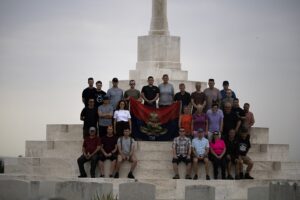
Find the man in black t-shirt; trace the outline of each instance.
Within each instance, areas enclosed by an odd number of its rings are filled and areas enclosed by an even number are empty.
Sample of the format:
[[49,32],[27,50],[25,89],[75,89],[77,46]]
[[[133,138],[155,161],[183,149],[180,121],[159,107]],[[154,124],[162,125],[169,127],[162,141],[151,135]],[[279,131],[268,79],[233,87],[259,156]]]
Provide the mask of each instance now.
[[245,111],[240,107],[239,103],[239,99],[237,98],[236,97],[233,101],[233,105],[232,110],[237,115],[241,121],[245,120]]
[[95,103],[93,98],[90,98],[88,101],[88,106],[84,108],[83,109],[80,115],[80,120],[84,121],[83,128],[83,138],[85,138],[89,136],[89,131],[90,127],[97,127],[98,117],[98,112],[94,105]]
[[186,92],[185,89],[185,85],[184,83],[180,83],[179,86],[180,92],[176,93],[174,97],[174,101],[181,101],[181,113],[183,113],[183,111],[184,107],[189,105],[191,101],[191,97],[190,93]]
[[88,84],[89,86],[85,89],[83,90],[82,95],[82,101],[85,105],[86,107],[88,104],[88,100],[91,98],[95,99],[96,88],[94,86],[93,88],[94,81],[92,77],[91,77],[89,78],[88,79]]
[[160,92],[158,87],[153,85],[154,81],[153,77],[151,76],[149,76],[148,79],[148,85],[143,87],[141,93],[141,95],[144,100],[144,105],[145,105],[156,108],[156,101],[159,97],[159,94]]
[[223,128],[222,138],[226,140],[227,137],[230,129],[234,129],[236,133],[238,132],[241,124],[241,121],[237,115],[232,111],[232,107],[231,103],[227,102],[226,101],[224,108]]
[[101,89],[102,87],[102,83],[101,81],[97,81],[96,83],[96,87],[95,100],[95,107],[98,108],[99,106],[103,104],[103,99],[106,94],[106,92],[105,92]]
[[[247,129],[242,129],[240,134],[240,138],[238,141],[238,152],[239,156],[240,174],[240,178],[248,179],[252,179],[254,178],[250,176],[250,172],[252,169],[254,164],[250,157],[246,155],[251,147],[250,140],[247,133]],[[247,166],[245,175],[244,177],[243,175],[243,164],[246,164]]]

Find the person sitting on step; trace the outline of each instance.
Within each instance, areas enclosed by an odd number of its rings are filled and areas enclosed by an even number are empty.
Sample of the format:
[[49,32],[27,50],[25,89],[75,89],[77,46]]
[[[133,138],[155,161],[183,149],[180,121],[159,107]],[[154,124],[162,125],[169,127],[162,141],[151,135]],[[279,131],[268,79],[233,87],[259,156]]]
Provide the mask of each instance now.
[[[250,173],[252,169],[254,164],[250,157],[246,155],[251,147],[250,140],[248,136],[248,130],[243,128],[242,127],[240,134],[240,138],[238,141],[239,162],[240,168],[240,179],[254,179],[251,175],[250,177]],[[243,173],[243,164],[246,164],[247,166],[245,176]]]
[[203,129],[199,129],[198,132],[198,137],[195,137],[192,141],[192,146],[194,158],[193,157],[193,162],[195,174],[193,178],[195,180],[199,179],[198,178],[198,163],[201,161],[203,161],[205,165],[206,176],[206,180],[210,180],[209,171],[209,162],[208,158],[209,148],[209,141],[204,136],[204,131]]
[[90,127],[89,132],[89,137],[85,138],[83,144],[82,149],[82,153],[83,153],[77,160],[78,165],[80,173],[80,176],[77,176],[80,178],[87,177],[87,175],[84,168],[84,163],[90,161],[91,163],[90,174],[92,178],[95,178],[95,170],[97,165],[98,159],[98,152],[100,149],[101,142],[99,137],[96,136],[96,128],[94,127]]
[[176,175],[172,178],[175,179],[179,179],[178,166],[178,165],[180,162],[184,162],[187,166],[186,171],[186,179],[191,179],[191,142],[190,138],[186,137],[185,134],[185,129],[181,127],[179,130],[179,136],[175,138],[174,138],[172,147],[173,157],[172,164],[173,162],[173,167],[175,174]]
[[239,174],[238,154],[238,141],[236,140],[236,136],[235,129],[231,129],[229,132],[228,138],[225,140],[226,148],[226,152],[227,170],[227,179],[232,180],[233,180],[233,176],[231,174],[232,165],[235,165],[235,179],[238,180],[240,179]]
[[132,163],[131,165],[130,172],[129,172],[127,177],[133,179],[135,178],[133,174],[133,172],[135,168],[137,165],[137,160],[135,154],[135,142],[133,138],[131,137],[130,136],[130,131],[129,127],[126,127],[124,130],[124,136],[121,136],[118,140],[117,145],[119,154],[118,156],[116,168],[116,172],[114,176],[114,178],[119,178],[119,172],[120,166],[123,161],[128,161]]
[[111,165],[110,170],[109,177],[113,177],[114,170],[115,170],[117,155],[117,138],[113,133],[113,128],[112,126],[108,126],[107,131],[107,135],[102,138],[101,141],[102,145],[101,146],[101,154],[99,163],[100,173],[100,177],[104,177],[104,161],[108,159],[109,160],[111,161]]

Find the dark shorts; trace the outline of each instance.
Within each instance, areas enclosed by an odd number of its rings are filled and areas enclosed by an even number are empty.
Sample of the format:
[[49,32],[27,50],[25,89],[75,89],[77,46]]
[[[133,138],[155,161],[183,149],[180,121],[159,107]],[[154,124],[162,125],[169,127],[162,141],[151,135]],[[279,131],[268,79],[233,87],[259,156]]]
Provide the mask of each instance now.
[[99,160],[103,162],[106,160],[110,160],[113,161],[117,159],[117,156],[114,154],[111,155],[113,156],[106,157],[103,155],[100,156]]
[[172,163],[177,163],[177,166],[180,162],[184,162],[187,166],[187,164],[191,163],[191,159],[187,158],[188,157],[178,156],[177,159],[173,158]]

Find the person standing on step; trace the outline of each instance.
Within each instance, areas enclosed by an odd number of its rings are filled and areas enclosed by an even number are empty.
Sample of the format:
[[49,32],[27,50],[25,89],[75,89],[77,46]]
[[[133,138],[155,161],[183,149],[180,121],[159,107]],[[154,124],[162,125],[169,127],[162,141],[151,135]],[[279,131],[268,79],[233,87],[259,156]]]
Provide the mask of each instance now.
[[124,98],[127,102],[128,105],[130,97],[134,98],[136,100],[141,101],[141,95],[139,90],[135,89],[135,84],[136,86],[135,80],[130,80],[129,83],[130,89],[126,90],[124,94]]
[[119,101],[123,99],[123,90],[119,88],[118,87],[118,78],[113,78],[112,81],[112,85],[114,86],[107,91],[107,96],[108,96],[110,100],[110,104],[112,105],[114,110],[115,110],[117,106]]
[[197,109],[197,107],[198,105],[202,105],[204,109],[205,107],[206,109],[207,98],[204,92],[201,91],[201,84],[200,82],[196,82],[195,86],[196,90],[196,91],[191,94],[191,103],[193,107],[192,112],[193,113],[195,113]]
[[95,107],[98,109],[99,106],[103,104],[103,99],[105,95],[106,97],[106,91],[105,93],[102,89],[102,83],[101,81],[97,81],[96,83],[96,87],[95,100]]
[[94,85],[94,80],[91,76],[89,79],[88,77],[88,87],[83,90],[82,95],[82,102],[86,105],[84,106],[88,106],[88,100],[91,98],[95,99],[96,89],[93,85]]
[[210,109],[211,108],[213,103],[218,103],[216,104],[220,105],[221,99],[221,95],[219,89],[215,88],[215,83],[214,79],[209,79],[208,84],[209,87],[204,90],[204,92],[206,96],[206,110]]
[[220,137],[220,136],[219,132],[214,132],[213,135],[212,139],[210,143],[210,159],[213,165],[214,173],[214,179],[218,179],[218,170],[220,166],[221,170],[222,179],[226,179],[225,171],[226,169],[226,158],[225,160],[226,147],[224,142]]
[[180,177],[178,171],[178,165],[180,162],[184,162],[186,165],[186,174],[185,178],[187,179],[191,179],[191,142],[190,138],[186,137],[185,134],[185,130],[184,128],[180,128],[179,131],[179,136],[175,138],[174,138],[172,147],[173,157],[172,164],[173,162],[173,168],[175,175],[173,178],[174,179],[179,179]]
[[98,107],[99,125],[99,136],[100,138],[104,137],[107,133],[107,128],[108,126],[112,126],[113,109],[112,105],[110,105],[110,101],[108,96],[104,96],[103,100],[103,104],[102,105]]
[[[251,177],[250,174],[254,164],[250,157],[246,155],[251,147],[250,140],[248,136],[248,132],[247,129],[241,129],[240,134],[240,138],[238,141],[239,158],[240,172],[240,179],[253,179],[252,175]],[[247,165],[245,176],[243,173],[243,164]]]
[[[220,92],[222,101],[224,98],[226,98],[227,94],[227,91],[230,90],[229,87],[229,81],[225,80],[224,82],[223,80],[223,88]],[[232,98],[235,99],[236,97],[236,96],[235,92],[231,90],[232,94]]]
[[247,128],[248,130],[249,132],[251,128],[254,125],[255,121],[253,113],[250,110],[249,112],[250,105],[249,103],[245,103],[243,109],[244,107],[245,117],[245,121],[244,119],[243,127]]
[[212,108],[208,110],[206,114],[207,114],[208,120],[208,134],[209,138],[211,137],[213,132],[217,131],[218,132],[222,132],[223,130],[223,117],[224,119],[223,111],[220,109],[219,108],[218,104],[214,103],[212,106]]
[[97,127],[98,119],[98,115],[97,108],[94,107],[95,102],[94,98],[90,98],[88,101],[88,106],[83,108],[80,115],[80,120],[82,120],[84,122],[83,127],[83,138],[85,138],[89,136],[89,131],[90,127]]
[[184,113],[180,115],[179,120],[179,124],[178,128],[184,128],[185,132],[185,135],[190,138],[193,138],[193,134],[192,117],[191,110],[189,106],[185,106],[184,109]]
[[224,112],[223,127],[222,138],[226,140],[226,139],[228,136],[229,130],[234,129],[237,134],[240,128],[241,122],[241,121],[237,114],[236,113],[232,111],[232,106],[228,101],[224,106]]
[[128,127],[124,129],[124,136],[122,136],[119,138],[117,143],[119,155],[118,156],[116,168],[114,178],[119,178],[119,171],[121,164],[123,161],[127,161],[131,162],[131,167],[127,177],[133,179],[135,178],[133,174],[133,172],[137,165],[137,161],[135,153],[135,141],[134,139],[130,137],[130,131],[129,127]]
[[[192,121],[193,133],[197,133],[197,129],[198,131],[200,128],[205,131],[205,136],[208,140],[208,118],[206,114],[206,113],[203,112],[204,107],[201,105],[197,105],[196,108],[197,109],[195,113],[194,113],[192,117]],[[197,137],[197,135],[194,135],[194,137]]]
[[96,128],[94,127],[90,127],[89,132],[89,137],[85,138],[83,144],[82,149],[82,153],[83,153],[77,160],[78,165],[80,173],[80,176],[77,177],[82,178],[87,177],[87,175],[84,168],[84,163],[89,162],[90,160],[91,163],[90,174],[92,178],[95,178],[95,170],[97,165],[98,159],[98,153],[101,147],[101,142],[99,137],[97,137],[96,132]]
[[236,134],[234,129],[230,129],[228,137],[225,141],[226,147],[226,152],[227,170],[227,175],[228,173],[227,179],[232,180],[233,180],[233,176],[231,174],[232,165],[236,166],[235,167],[235,179],[238,180],[240,179],[239,174],[239,167],[240,169],[238,162],[238,142],[236,138]]
[[114,113],[114,131],[117,137],[118,137],[122,136],[125,128],[129,127],[130,131],[132,130],[131,117],[130,113],[127,108],[126,101],[124,100],[120,100],[122,101],[119,101],[117,108]]
[[100,173],[100,177],[104,177],[104,162],[105,160],[109,160],[111,161],[111,165],[110,170],[109,177],[112,178],[116,166],[117,154],[117,138],[113,133],[113,128],[112,126],[108,126],[107,131],[107,135],[102,138],[101,141],[101,154],[99,163]]
[[198,163],[200,162],[204,162],[205,166],[206,176],[206,180],[210,180],[209,171],[209,162],[208,158],[209,148],[209,142],[204,136],[204,130],[200,129],[198,132],[198,137],[194,138],[192,141],[192,146],[194,158],[193,159],[193,163],[195,175],[194,175],[193,179],[196,180],[198,179]]
[[169,78],[167,74],[164,74],[162,78],[163,82],[164,83],[159,84],[159,92],[160,90],[159,97],[159,107],[165,107],[169,106],[173,103],[174,93],[174,89],[173,85],[169,83]]
[[176,101],[180,101],[181,103],[181,113],[184,113],[184,109],[185,107],[190,105],[191,100],[191,96],[190,93],[185,91],[185,85],[184,83],[180,83],[179,86],[179,90],[180,90],[179,92],[175,94],[174,99],[175,103]]
[[151,76],[149,76],[148,79],[148,84],[147,86],[143,86],[141,93],[141,97],[142,97],[144,101],[144,105],[151,107],[156,108],[156,101],[159,97],[159,94],[160,92],[158,87],[153,85],[154,83],[154,78]]

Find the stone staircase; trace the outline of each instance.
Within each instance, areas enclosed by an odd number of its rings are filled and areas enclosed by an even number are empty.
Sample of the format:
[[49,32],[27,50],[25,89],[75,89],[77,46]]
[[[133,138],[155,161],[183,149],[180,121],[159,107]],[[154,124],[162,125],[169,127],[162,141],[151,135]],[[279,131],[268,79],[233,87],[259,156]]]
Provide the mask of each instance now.
[[[120,183],[136,181],[150,183],[156,185],[156,199],[165,200],[178,199],[184,199],[185,186],[190,185],[207,185],[216,187],[216,199],[247,199],[247,188],[257,186],[265,186],[274,180],[300,180],[300,163],[287,161],[288,155],[289,145],[281,144],[269,144],[269,130],[266,128],[256,128],[251,129],[251,138],[252,146],[249,155],[255,163],[252,174],[256,180],[212,180],[208,181],[204,180],[204,166],[200,165],[200,177],[198,181],[181,179],[177,180],[172,179],[173,174],[172,165],[171,142],[152,142],[138,141],[136,151],[138,162],[138,166],[134,173],[137,180],[131,180],[126,178],[130,164],[125,162],[122,166],[120,172],[120,179],[100,178],[93,178],[80,179],[80,181],[102,182],[111,182],[114,186],[114,193],[118,195],[118,186]],[[47,141],[26,141],[26,148],[25,157],[18,158],[10,157],[4,158],[5,166],[5,173],[0,178],[12,178],[26,180],[74,180],[79,181],[77,177],[79,173],[77,165],[77,158],[81,155],[82,135],[82,125],[47,125]],[[185,167],[182,163],[179,167],[180,176],[184,178],[185,172]],[[108,172],[109,164],[109,160],[105,164],[106,172]],[[210,173],[212,178],[212,166],[210,166]],[[88,164],[86,166],[88,172]]]

